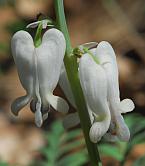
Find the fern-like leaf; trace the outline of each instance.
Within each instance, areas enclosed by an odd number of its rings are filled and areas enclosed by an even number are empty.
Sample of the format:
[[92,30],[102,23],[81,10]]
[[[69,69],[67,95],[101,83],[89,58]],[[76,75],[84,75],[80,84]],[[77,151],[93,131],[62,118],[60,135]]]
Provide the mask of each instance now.
[[[52,124],[50,132],[46,133],[46,139],[47,145],[43,148],[41,150],[42,155],[45,157],[45,161],[39,162],[39,166],[81,166],[87,162],[88,161],[88,157],[87,152],[85,148],[85,145],[84,140],[82,136],[82,133],[80,129],[76,129],[71,131],[66,132],[62,126],[62,124],[60,121],[56,121]],[[38,164],[38,162],[37,162],[33,164],[33,166]]]

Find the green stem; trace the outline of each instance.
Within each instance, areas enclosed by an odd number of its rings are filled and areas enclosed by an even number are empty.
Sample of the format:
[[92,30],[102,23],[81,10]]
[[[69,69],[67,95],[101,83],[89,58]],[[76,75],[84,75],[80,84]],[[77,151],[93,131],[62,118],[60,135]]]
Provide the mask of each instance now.
[[39,23],[38,28],[37,28],[34,40],[34,43],[35,47],[39,47],[41,43],[41,39],[42,27],[42,23]]
[[97,147],[97,144],[92,143],[90,140],[89,136],[89,132],[91,125],[91,124],[88,112],[83,94],[78,76],[78,68],[77,59],[76,57],[72,55],[72,49],[68,31],[65,18],[63,3],[63,0],[54,0],[55,10],[58,28],[59,29],[62,31],[65,37],[66,41],[66,54],[64,60],[65,65],[68,77],[71,87],[77,108],[79,114],[81,125],[84,135],[88,151],[90,159],[90,165],[93,166],[100,166],[102,165]]

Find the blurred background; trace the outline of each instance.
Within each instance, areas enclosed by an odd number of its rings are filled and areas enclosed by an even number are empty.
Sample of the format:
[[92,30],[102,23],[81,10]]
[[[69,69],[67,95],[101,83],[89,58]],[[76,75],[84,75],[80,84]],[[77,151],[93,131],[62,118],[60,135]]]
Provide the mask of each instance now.
[[[62,115],[53,110],[50,113],[48,118],[41,129],[37,128],[34,123],[34,115],[30,112],[29,106],[24,108],[20,113],[18,118],[16,118],[11,114],[10,109],[11,104],[14,99],[25,94],[25,93],[19,81],[15,65],[11,54],[10,45],[10,41],[13,34],[17,31],[22,29],[26,30],[26,25],[31,22],[35,21],[37,14],[41,13],[55,19],[53,0],[0,0],[0,156],[1,166],[13,165],[18,166],[62,166],[78,166],[89,165],[89,163],[81,131],[79,126],[69,131],[64,131],[64,130],[61,124]],[[103,40],[109,41],[113,46],[116,51],[120,74],[120,82],[121,98],[131,98],[135,103],[136,107],[133,113],[130,113],[125,116],[126,121],[130,128],[131,134],[131,139],[129,143],[118,142],[116,143],[109,143],[102,141],[99,145],[99,149],[104,166],[145,166],[145,81],[145,0],[64,0],[67,21],[73,47],[86,42],[93,41],[99,42]],[[56,93],[62,95],[62,91],[57,87]],[[33,34],[32,30],[27,30]]]

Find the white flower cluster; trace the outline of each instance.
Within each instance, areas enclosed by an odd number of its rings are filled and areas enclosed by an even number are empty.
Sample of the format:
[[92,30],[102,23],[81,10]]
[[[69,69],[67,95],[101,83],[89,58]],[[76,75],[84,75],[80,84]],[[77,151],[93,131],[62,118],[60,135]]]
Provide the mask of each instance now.
[[[32,38],[28,32],[24,31],[20,31],[13,35],[11,46],[12,48],[12,53],[18,72],[21,84],[26,91],[26,95],[18,98],[13,102],[11,107],[12,111],[15,115],[18,115],[19,111],[26,105],[31,102],[31,107],[35,114],[35,123],[39,128],[48,116],[50,105],[56,110],[67,114],[69,107],[66,101],[60,97],[53,95],[53,91],[57,85],[58,81],[66,96],[72,105],[76,107],[63,62],[66,46],[63,34],[58,30],[54,28],[46,31],[43,36],[41,45],[36,48]],[[107,139],[112,141],[113,140],[119,139],[123,141],[128,141],[130,136],[129,130],[121,114],[132,111],[134,108],[134,103],[129,99],[120,100],[118,77],[118,69],[114,50],[108,42],[103,41],[98,44],[97,47],[90,49],[89,52],[83,54],[79,61],[79,67],[78,69],[80,81],[83,91],[92,125],[90,129],[90,138],[92,142],[98,142],[103,136]],[[71,127],[79,123],[79,118],[77,113],[73,114],[69,114],[64,121],[64,126]],[[89,47],[95,43],[93,42],[81,46],[79,50],[83,50],[86,46]],[[47,27],[45,20],[44,22],[44,27]],[[39,24],[36,22],[34,26],[35,27]],[[94,60],[97,59],[99,63]],[[33,27],[30,23],[30,27]]]

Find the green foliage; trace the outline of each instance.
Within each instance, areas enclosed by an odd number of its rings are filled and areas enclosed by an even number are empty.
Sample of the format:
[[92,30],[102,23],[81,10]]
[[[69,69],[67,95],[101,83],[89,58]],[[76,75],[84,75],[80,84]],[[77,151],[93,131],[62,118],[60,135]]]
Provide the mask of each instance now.
[[13,34],[14,33],[20,30],[25,30],[26,28],[27,23],[24,21],[14,21],[16,22],[9,23],[6,28],[9,32]]
[[140,157],[134,162],[132,166],[144,166],[145,164],[145,156],[142,156]]
[[123,157],[121,150],[118,148],[118,146],[111,144],[106,144],[108,143],[104,144],[100,144],[99,149],[101,156],[109,156],[114,158],[119,161],[122,161]]
[[[52,124],[50,132],[46,133],[46,136],[45,134],[47,144],[41,151],[42,154],[45,158],[45,160],[37,162],[35,162],[33,166],[68,166],[66,165],[73,166],[81,166],[87,162],[88,160],[87,153],[85,147],[84,139],[81,136],[82,134],[80,129],[76,129],[71,131],[65,132],[62,126],[60,121],[57,121]],[[145,143],[145,117],[142,116],[138,114],[130,114],[125,116],[125,120],[130,129],[131,134],[131,138],[129,142],[119,142],[119,141],[114,143],[104,142],[102,141],[99,145],[99,149],[101,156],[109,156],[119,161],[121,166],[125,164],[127,156],[129,155],[133,147],[137,144]],[[133,166],[145,165],[145,156],[142,156],[142,157],[138,159],[134,162]]]
[[45,157],[45,161],[38,161],[32,164],[34,166],[58,166],[81,166],[87,162],[88,160],[88,156],[85,148],[84,139],[82,139],[82,134],[80,129],[78,129],[71,131],[66,132],[62,126],[61,122],[60,121],[56,121],[52,124],[50,132],[46,133],[45,137],[46,139],[47,145],[41,149],[41,152],[44,157]]
[[[145,143],[145,117],[141,115],[137,114],[129,114],[125,116],[125,120],[127,124],[129,127],[131,135],[130,141],[126,143],[124,142],[119,142],[119,141],[114,143],[110,143],[102,142],[99,146],[100,151],[101,155],[108,156],[112,157],[119,161],[121,166],[125,165],[126,159],[135,145],[138,144]],[[133,164],[137,163],[137,164],[141,162],[145,162],[145,158],[141,157],[143,158],[140,158]],[[136,166],[138,165],[134,165],[132,166]],[[141,165],[143,164],[138,164]]]
[[[85,143],[83,138],[81,129],[76,129],[66,132],[62,126],[62,123],[59,121],[54,121],[56,122],[52,123],[50,131],[45,133],[46,144],[47,145],[40,150],[40,151],[43,157],[40,161],[40,159],[33,162],[32,166],[81,166],[86,163],[88,162],[88,155],[85,148]],[[125,164],[127,156],[129,155],[133,147],[137,144],[145,143],[145,118],[142,116],[138,114],[128,114],[130,115],[126,115],[125,120],[130,129],[131,134],[131,138],[129,142],[128,143],[122,142],[109,143],[107,142],[101,142],[99,145],[99,149],[101,156],[109,156],[119,161],[121,166]],[[145,156],[142,156],[135,161],[132,166],[138,166],[145,165]],[[8,166],[8,164],[4,163],[0,163],[0,166]]]
[[4,162],[0,161],[0,166],[8,166],[8,164]]
[[142,116],[138,114],[133,114],[131,115],[126,117],[126,121],[130,129],[131,134],[131,138],[127,145],[125,155],[127,156],[130,152],[134,146],[134,145],[138,144],[145,143],[145,118]]
[[6,53],[7,51],[8,53],[8,45],[5,43],[0,42],[0,52]]

